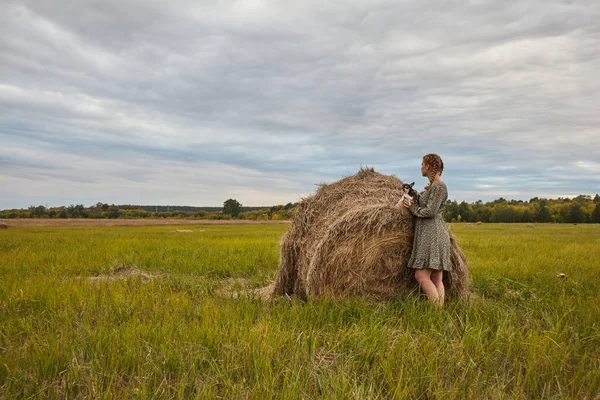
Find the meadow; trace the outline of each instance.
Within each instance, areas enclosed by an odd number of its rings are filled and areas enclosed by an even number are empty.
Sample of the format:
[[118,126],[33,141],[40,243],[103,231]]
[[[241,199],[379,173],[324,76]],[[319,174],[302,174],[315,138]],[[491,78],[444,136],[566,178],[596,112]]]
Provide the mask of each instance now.
[[[599,399],[600,385],[600,225],[537,224],[534,229],[522,224],[487,224],[469,227],[464,224],[449,224],[468,258],[472,281],[472,295],[468,299],[449,301],[442,310],[435,310],[417,294],[381,304],[353,298],[340,301],[308,301],[284,298],[266,302],[244,290],[268,285],[277,270],[280,240],[288,225],[242,225],[67,227],[14,227],[0,231],[0,398],[77,398],[272,399]],[[121,276],[109,274],[121,265],[143,271],[144,275]],[[174,233],[180,227],[194,232]]]

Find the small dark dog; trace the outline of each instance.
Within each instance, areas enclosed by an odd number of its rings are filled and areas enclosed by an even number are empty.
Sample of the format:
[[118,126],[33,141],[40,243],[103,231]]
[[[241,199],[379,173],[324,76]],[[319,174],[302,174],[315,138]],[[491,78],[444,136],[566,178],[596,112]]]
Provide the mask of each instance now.
[[418,195],[417,191],[413,189],[415,182],[410,183],[412,184],[403,184],[402,187],[404,191],[404,194],[402,198],[410,198],[412,201],[416,201]]

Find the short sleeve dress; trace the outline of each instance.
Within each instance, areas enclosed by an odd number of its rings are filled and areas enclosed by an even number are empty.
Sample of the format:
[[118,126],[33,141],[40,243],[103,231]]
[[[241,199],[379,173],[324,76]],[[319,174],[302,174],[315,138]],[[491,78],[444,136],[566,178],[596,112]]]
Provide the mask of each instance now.
[[408,265],[409,268],[418,269],[424,269],[443,270],[448,271],[452,270],[450,237],[448,229],[443,219],[443,213],[448,195],[447,188],[444,182],[434,182],[426,191],[421,194],[417,202],[413,202],[409,209],[415,217],[413,249],[411,255]]

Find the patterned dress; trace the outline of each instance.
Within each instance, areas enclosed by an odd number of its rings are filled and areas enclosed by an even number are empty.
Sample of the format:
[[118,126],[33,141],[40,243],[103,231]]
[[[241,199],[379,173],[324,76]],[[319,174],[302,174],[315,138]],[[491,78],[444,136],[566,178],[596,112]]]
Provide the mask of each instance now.
[[410,259],[408,265],[409,268],[417,269],[452,270],[451,257],[451,248],[449,232],[443,219],[443,212],[445,208],[445,203],[448,197],[447,186],[442,182],[434,182],[426,191],[421,194],[417,202],[413,202],[409,208],[415,217],[415,225],[413,247]]

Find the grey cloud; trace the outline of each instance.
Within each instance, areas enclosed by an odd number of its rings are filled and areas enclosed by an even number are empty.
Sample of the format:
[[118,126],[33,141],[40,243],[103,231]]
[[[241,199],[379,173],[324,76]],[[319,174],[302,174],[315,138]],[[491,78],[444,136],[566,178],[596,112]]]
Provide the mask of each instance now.
[[[483,198],[494,195],[484,182],[494,176],[510,178],[504,186],[513,194],[528,188],[592,192],[584,181],[585,165],[600,158],[600,115],[600,82],[595,78],[600,66],[600,30],[596,24],[600,11],[593,1],[567,2],[482,2],[469,6],[461,2],[358,2],[336,3],[291,2],[267,3],[170,1],[41,2],[32,0],[0,4],[0,138],[20,146],[38,146],[57,155],[54,166],[72,179],[59,155],[74,154],[94,160],[128,160],[134,172],[111,171],[124,179],[147,180],[145,160],[185,162],[191,166],[209,161],[270,174],[282,173],[299,182],[289,199],[313,189],[306,179],[332,180],[355,171],[359,165],[372,165],[382,171],[415,181],[421,156],[435,150],[447,159],[447,181],[455,185],[457,193],[480,193]],[[16,176],[18,167],[35,166],[36,160],[2,158],[0,180]],[[565,165],[565,174],[547,174],[550,166]],[[513,165],[514,169],[497,169],[501,165]]]

